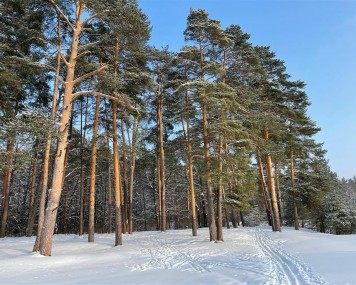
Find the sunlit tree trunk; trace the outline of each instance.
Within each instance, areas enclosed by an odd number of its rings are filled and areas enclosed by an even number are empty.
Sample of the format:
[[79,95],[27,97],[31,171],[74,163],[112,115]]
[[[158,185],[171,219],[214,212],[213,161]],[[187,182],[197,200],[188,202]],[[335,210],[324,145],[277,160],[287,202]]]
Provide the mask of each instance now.
[[73,31],[70,55],[66,70],[67,74],[66,76],[62,110],[59,129],[57,151],[54,164],[54,169],[53,173],[52,186],[49,192],[49,196],[47,206],[45,213],[44,225],[42,230],[39,250],[42,255],[49,256],[51,255],[52,247],[52,238],[56,221],[60,198],[63,186],[64,167],[65,169],[64,161],[68,143],[69,123],[72,106],[72,98],[74,82],[74,75],[78,52],[79,38],[82,28],[80,19],[85,5],[76,3],[76,23]]
[[132,135],[131,147],[130,168],[130,176],[129,197],[129,204],[128,225],[128,230],[129,234],[133,234],[133,195],[135,166],[136,160],[136,145],[138,133],[138,125],[139,121],[137,116],[135,116],[134,119]]
[[[197,236],[197,231],[198,225],[196,211],[195,193],[194,184],[193,163],[191,140],[190,119],[188,111],[186,111],[186,126],[187,142],[186,144],[188,156],[188,175],[189,179],[190,199],[191,216],[192,222],[192,232],[193,236]],[[189,96],[187,92],[185,95],[186,105],[186,109],[190,108],[189,107]]]
[[159,154],[159,161],[160,183],[160,202],[161,206],[160,217],[160,230],[164,232],[166,229],[166,212],[165,189],[165,160],[164,153],[163,130],[163,116],[162,112],[163,106],[163,96],[161,88],[161,83],[159,79],[159,71],[157,65],[157,92],[156,96],[157,104],[157,112],[158,132]]
[[272,226],[273,230],[275,228],[274,224],[274,220],[272,216],[271,205],[269,195],[267,188],[267,185],[265,179],[262,162],[261,155],[259,150],[258,148],[256,152],[258,167],[261,185],[261,188],[265,205],[266,210],[267,214],[268,221],[270,226]]
[[[52,134],[50,133],[47,138],[44,154],[43,160],[42,179],[42,187],[40,192],[38,222],[36,240],[33,248],[33,252],[39,252],[42,235],[43,226],[44,222],[45,214],[45,205],[47,193],[48,186],[49,166],[50,154],[52,139]],[[52,102],[51,117],[53,121],[56,115],[59,102],[57,102],[58,82],[59,83],[58,77],[60,72],[61,64],[60,49],[61,51],[61,41],[59,39],[58,51],[57,53],[56,66],[52,98]],[[60,17],[58,14],[57,25],[57,35],[58,39],[62,38],[61,37],[60,21]]]
[[295,230],[299,230],[299,226],[298,211],[296,201],[295,187],[295,183],[294,178],[295,180],[294,173],[294,154],[293,149],[294,148],[290,147],[290,173],[292,192],[293,205],[294,215],[294,224]]
[[[117,105],[116,101],[112,101],[112,120],[113,142],[113,153],[114,175],[114,184],[115,206],[115,246],[122,245],[122,225],[121,204],[121,186],[120,173],[119,154],[118,150],[117,129]],[[117,74],[119,55],[119,43],[116,39],[115,49],[114,72],[115,77]]]
[[122,178],[123,198],[121,202],[122,202],[122,207],[123,213],[122,218],[123,216],[123,232],[126,233],[128,229],[127,228],[127,160],[126,143],[124,127],[124,121],[122,117],[121,119],[121,127],[122,141],[123,147],[122,145],[123,151],[123,167],[122,174],[123,172]]
[[[275,184],[273,172],[273,168],[271,156],[268,152],[266,155],[266,166],[268,182],[268,186],[270,195],[272,208],[274,223],[274,231],[281,231],[281,227],[279,217],[279,213],[276,195],[275,188]],[[264,130],[264,138],[267,142],[268,140],[268,130]]]
[[82,107],[81,110],[81,149],[80,170],[80,204],[79,223],[79,236],[82,236],[84,233],[84,185],[85,187],[84,178],[84,149],[86,134],[87,117],[88,111],[88,98],[86,98],[86,104],[84,118],[84,127],[83,124],[83,120]]
[[[209,233],[210,237],[210,241],[217,241],[217,230],[215,217],[215,213],[213,199],[212,183],[211,178],[210,167],[209,144],[208,128],[207,109],[206,96],[205,92],[201,92],[201,97],[202,122],[203,125],[202,127],[203,139],[203,148],[205,164],[205,176],[207,188],[208,215]],[[203,54],[203,48],[202,37],[200,37],[199,47],[200,55],[200,79],[202,80],[204,79],[203,68],[204,57]]]
[[160,165],[159,152],[157,152],[157,195],[158,193],[157,206],[158,209],[157,214],[157,230],[161,230],[161,218],[162,212],[161,193],[161,176]]
[[94,218],[95,212],[95,195],[96,173],[96,168],[97,152],[97,148],[96,144],[98,135],[98,129],[100,98],[98,95],[96,98],[95,112],[93,128],[93,132],[91,152],[92,156],[91,157],[91,169],[90,178],[89,201],[89,215],[88,238],[88,242],[94,242],[94,236],[95,228],[94,230],[95,224]]
[[217,241],[223,241],[223,234],[222,230],[223,224],[222,222],[223,218],[222,206],[223,194],[224,189],[223,188],[223,176],[222,178],[223,172],[223,161],[222,157],[223,141],[223,136],[222,131],[219,131],[218,146],[218,159],[219,175],[219,179],[217,203],[217,217],[218,215],[217,224]]
[[282,221],[283,214],[282,201],[280,185],[279,180],[279,168],[276,162],[275,167],[275,176],[276,190],[277,200],[279,212],[280,224],[282,225],[283,223],[283,219]]

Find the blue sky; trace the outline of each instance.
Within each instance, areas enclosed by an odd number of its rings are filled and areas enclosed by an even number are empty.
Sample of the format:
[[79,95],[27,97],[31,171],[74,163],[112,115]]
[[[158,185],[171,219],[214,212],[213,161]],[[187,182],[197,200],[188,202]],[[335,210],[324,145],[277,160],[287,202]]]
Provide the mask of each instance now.
[[140,7],[148,15],[153,28],[152,32],[151,43],[159,47],[167,45],[173,50],[179,50],[184,43],[183,31],[186,24],[186,19],[190,9],[203,8],[208,12],[210,17],[221,21],[223,27],[233,24],[239,24],[245,32],[251,35],[250,41],[255,44],[270,46],[272,50],[276,52],[278,58],[284,60],[287,67],[287,72],[295,79],[303,80],[307,85],[306,90],[312,104],[307,112],[322,130],[316,137],[317,142],[324,142],[324,147],[328,152],[326,156],[333,172],[337,172],[339,177],[352,178],[356,173],[356,152],[355,148],[356,134],[356,95],[356,0],[350,0],[176,0],[139,0]]

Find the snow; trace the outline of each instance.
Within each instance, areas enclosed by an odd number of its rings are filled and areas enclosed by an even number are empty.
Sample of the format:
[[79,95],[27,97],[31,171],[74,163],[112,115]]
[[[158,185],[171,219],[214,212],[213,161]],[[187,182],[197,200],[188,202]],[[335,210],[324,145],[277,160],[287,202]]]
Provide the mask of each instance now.
[[208,229],[199,229],[199,237],[192,238],[190,230],[169,231],[165,233],[155,232],[141,232],[123,236],[124,246],[114,247],[114,234],[96,234],[94,243],[87,243],[87,236],[81,237],[74,235],[55,235],[51,257],[44,257],[31,251],[36,237],[6,238],[0,240],[0,268],[1,284],[164,284],[172,285],[179,284],[259,284],[281,285],[308,284],[312,285],[325,284],[356,284],[356,235],[337,236],[304,230],[296,231],[291,228],[283,228],[282,232],[274,233],[267,227],[224,229],[224,242],[219,243],[209,242]]

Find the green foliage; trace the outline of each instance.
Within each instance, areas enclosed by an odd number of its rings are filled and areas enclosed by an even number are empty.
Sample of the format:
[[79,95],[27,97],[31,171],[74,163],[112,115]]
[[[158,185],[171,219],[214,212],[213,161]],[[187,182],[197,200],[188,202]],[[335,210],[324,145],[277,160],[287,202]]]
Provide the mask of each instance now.
[[[91,90],[118,100],[118,117],[127,132],[119,135],[119,141],[131,143],[134,117],[140,120],[140,134],[137,140],[137,172],[135,178],[135,225],[140,229],[154,229],[157,222],[157,159],[156,155],[157,135],[157,87],[161,88],[166,169],[167,215],[170,225],[177,228],[187,224],[188,184],[186,164],[189,156],[193,156],[194,182],[201,226],[205,224],[206,215],[205,174],[202,125],[206,123],[208,134],[208,151],[213,190],[224,188],[224,206],[242,211],[249,225],[257,225],[265,222],[264,206],[259,187],[258,172],[254,163],[256,150],[260,151],[263,159],[268,152],[278,170],[283,199],[285,224],[293,224],[293,199],[290,175],[290,150],[294,151],[296,201],[301,219],[307,225],[320,231],[341,234],[355,232],[356,184],[354,180],[338,182],[324,157],[326,151],[312,137],[320,130],[305,112],[310,104],[303,81],[293,81],[284,64],[269,47],[255,46],[248,41],[250,37],[236,24],[223,29],[219,20],[211,19],[206,11],[199,9],[190,11],[184,33],[187,44],[177,53],[171,52],[167,47],[160,50],[147,46],[151,29],[148,18],[140,9],[136,0],[118,0],[98,1],[78,1],[86,4],[83,18],[89,17],[79,38],[79,55],[76,62],[75,77],[83,76],[103,66],[108,66],[105,71],[86,78],[74,87],[73,92]],[[65,15],[66,19],[49,3],[41,1],[12,0],[1,3],[0,24],[0,168],[16,169],[23,176],[30,166],[34,142],[39,139],[39,158],[42,158],[44,142],[51,131],[55,136],[57,125],[49,117],[48,105],[53,92],[63,95],[64,83],[60,82],[58,90],[52,90],[57,49],[61,45],[62,58],[60,76],[65,79],[66,69],[63,62],[70,50],[75,1],[54,1]],[[74,105],[70,153],[66,180],[67,196],[78,200],[77,182],[80,151],[83,143],[86,165],[91,154],[88,147],[91,137],[92,112],[90,106],[94,99],[79,97]],[[98,174],[103,184],[98,185],[101,199],[107,199],[108,169],[112,154],[109,141],[111,137],[111,115],[110,102],[106,101],[100,113],[100,124],[107,131],[98,139]],[[66,206],[60,206],[61,227],[65,228]],[[100,223],[105,224],[106,207],[103,202],[100,209]],[[187,153],[187,131],[189,121],[192,150]],[[8,153],[7,144],[13,141],[16,145],[14,153]],[[87,131],[79,130],[79,120],[83,121],[85,115]],[[9,155],[15,158],[13,165],[5,165]],[[206,107],[207,122],[203,122],[202,107]],[[69,220],[76,225],[77,209]],[[58,16],[60,20],[60,36],[56,35]],[[266,129],[270,134],[267,142],[262,134]],[[84,133],[90,134],[84,142]],[[59,102],[59,111],[64,106]]]

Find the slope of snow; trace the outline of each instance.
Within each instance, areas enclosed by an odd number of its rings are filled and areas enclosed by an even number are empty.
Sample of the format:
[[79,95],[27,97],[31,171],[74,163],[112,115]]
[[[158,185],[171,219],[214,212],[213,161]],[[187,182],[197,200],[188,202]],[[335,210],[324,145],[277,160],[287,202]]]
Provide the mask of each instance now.
[[199,237],[193,238],[190,230],[169,231],[165,233],[155,232],[138,232],[132,236],[124,235],[124,246],[113,248],[114,234],[96,234],[94,243],[87,243],[86,236],[80,237],[73,235],[56,235],[54,239],[52,257],[44,257],[31,251],[35,238],[10,238],[0,239],[0,280],[1,284],[129,284],[166,284],[170,285],[181,284],[256,284],[285,285],[306,284],[314,285],[323,284],[356,284],[356,236],[335,236],[317,233],[305,230],[295,231],[289,228],[283,228],[283,233],[272,233],[268,227],[225,229],[224,234],[225,243],[210,243],[207,229],[199,229]]

